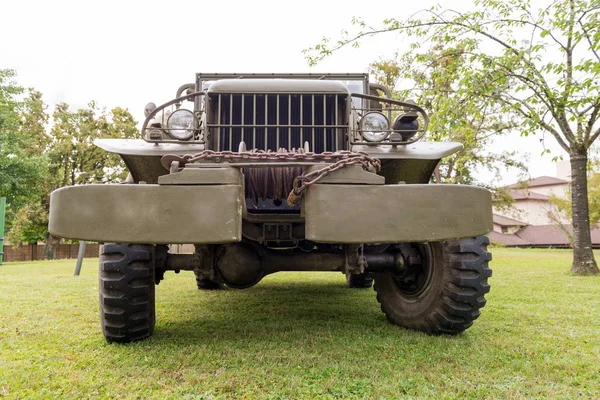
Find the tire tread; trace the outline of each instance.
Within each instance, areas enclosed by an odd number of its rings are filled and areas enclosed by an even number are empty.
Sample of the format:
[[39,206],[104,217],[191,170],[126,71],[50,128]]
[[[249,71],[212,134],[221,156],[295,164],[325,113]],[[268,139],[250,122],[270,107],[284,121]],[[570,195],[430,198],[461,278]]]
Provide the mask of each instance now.
[[99,266],[99,299],[102,329],[107,342],[125,343],[144,339],[152,335],[155,323],[155,299],[153,245],[107,243],[101,247]]
[[375,277],[375,289],[377,293],[377,300],[380,304],[383,312],[392,323],[406,328],[424,331],[430,334],[457,334],[470,327],[480,314],[480,309],[486,305],[485,294],[491,290],[487,279],[492,276],[492,271],[487,264],[492,258],[491,253],[487,252],[487,246],[490,240],[485,236],[442,242],[442,258],[439,262],[440,266],[444,268],[442,287],[439,294],[430,304],[419,318],[411,317],[401,318],[398,305],[391,298],[387,284],[378,284],[378,280],[393,279],[387,274],[381,274]]

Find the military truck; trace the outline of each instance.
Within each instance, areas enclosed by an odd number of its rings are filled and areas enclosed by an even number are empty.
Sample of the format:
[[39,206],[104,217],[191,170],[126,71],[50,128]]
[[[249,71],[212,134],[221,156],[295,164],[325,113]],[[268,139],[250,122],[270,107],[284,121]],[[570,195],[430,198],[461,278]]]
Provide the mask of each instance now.
[[[123,184],[92,184],[60,188],[51,194],[49,230],[54,236],[102,243],[99,261],[99,294],[102,329],[107,342],[129,342],[151,337],[155,326],[155,287],[169,271],[193,271],[199,290],[250,288],[265,276],[278,271],[342,271],[350,288],[374,287],[383,312],[392,324],[433,334],[456,334],[470,327],[484,305],[490,273],[487,232],[492,230],[491,193],[480,187],[429,183],[440,160],[463,149],[460,143],[423,141],[428,125],[428,113],[413,102],[394,100],[386,87],[370,83],[368,74],[197,74],[194,82],[180,86],[175,98],[157,107],[154,103],[147,104],[140,139],[101,139],[94,143],[102,149],[120,154],[130,174]],[[168,252],[173,244],[193,244],[194,253],[178,254]]]

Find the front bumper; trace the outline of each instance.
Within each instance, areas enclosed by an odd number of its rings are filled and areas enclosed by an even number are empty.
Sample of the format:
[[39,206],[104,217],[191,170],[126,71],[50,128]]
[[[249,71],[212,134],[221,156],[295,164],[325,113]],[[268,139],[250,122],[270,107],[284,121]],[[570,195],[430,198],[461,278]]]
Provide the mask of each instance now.
[[479,187],[459,185],[401,184],[397,185],[313,185],[307,192],[305,200],[306,226],[306,237],[316,242],[339,243],[384,243],[437,241],[458,238],[485,235],[493,229],[491,195],[488,190]]
[[[242,240],[242,227],[244,196],[242,184],[218,184],[190,185],[185,183],[172,185],[87,185],[61,188],[51,194],[49,232],[58,237],[91,241],[163,244],[188,243],[203,244],[236,242]],[[304,197],[303,214],[305,218],[306,239],[326,243],[383,243],[435,241],[486,234],[492,230],[491,196],[489,191],[478,187],[457,185],[383,185],[315,184],[308,189]]]
[[237,242],[241,240],[241,219],[243,208],[243,191],[241,185],[203,185],[199,186],[177,185],[95,185],[88,185],[65,187],[52,192],[50,200],[49,233],[58,237],[91,241],[158,244],[194,243],[201,244]]

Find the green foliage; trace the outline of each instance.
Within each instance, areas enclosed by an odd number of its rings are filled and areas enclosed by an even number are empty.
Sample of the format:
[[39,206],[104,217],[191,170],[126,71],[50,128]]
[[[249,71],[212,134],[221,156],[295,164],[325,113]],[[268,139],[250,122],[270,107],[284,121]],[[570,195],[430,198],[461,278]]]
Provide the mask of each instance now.
[[0,70],[0,197],[7,197],[7,227],[10,228],[13,217],[16,211],[25,206],[31,198],[36,198],[40,193],[40,186],[39,182],[43,180],[45,173],[44,157],[38,152],[30,151],[30,141],[29,133],[24,129],[28,127],[28,122],[25,117],[30,109],[37,105],[31,98],[21,99],[25,90],[14,82],[15,73],[11,70]]
[[87,108],[72,112],[66,103],[58,104],[53,112],[51,121],[41,93],[32,89],[26,90],[14,82],[15,72],[11,70],[0,70],[0,196],[7,197],[8,206],[7,225],[9,242],[14,243],[34,243],[45,238],[47,233],[49,198],[50,191],[63,186],[96,182],[119,182],[126,178],[126,169],[118,155],[106,152],[94,146],[93,141],[98,138],[131,138],[137,136],[136,122],[128,110],[116,106],[109,114],[92,101]]
[[48,223],[48,208],[40,202],[32,202],[26,205],[17,211],[12,223],[11,229],[6,236],[6,239],[12,244],[20,243],[35,244],[46,239],[46,235]]
[[488,99],[469,96],[469,83],[463,78],[469,75],[469,64],[465,62],[465,50],[469,43],[465,43],[455,48],[446,48],[440,44],[423,53],[410,53],[387,60],[380,60],[371,64],[370,71],[377,81],[391,88],[396,88],[402,79],[409,79],[413,84],[412,88],[394,91],[394,96],[400,99],[416,98],[416,102],[430,112],[430,122],[426,138],[435,141],[450,141],[463,143],[464,150],[442,160],[439,166],[439,180],[445,183],[471,184],[484,182],[475,182],[473,172],[489,171],[498,181],[509,166],[524,172],[526,168],[519,155],[513,151],[495,151],[491,141],[515,128],[514,115],[505,112],[498,106]]
[[104,109],[99,108],[96,103],[91,101],[86,108],[72,112],[66,103],[58,104],[53,114],[54,124],[50,132],[53,142],[48,154],[50,163],[50,169],[54,178],[54,187],[97,182],[112,183],[124,180],[126,176],[126,171],[119,155],[107,152],[95,146],[92,141],[99,138],[131,138],[137,134],[136,122],[128,111],[120,108],[115,108],[109,116]]
[[323,272],[283,272],[270,275],[252,289],[198,292],[192,272],[169,273],[157,288],[156,329],[151,340],[123,345],[106,345],[99,324],[97,285],[97,259],[85,259],[81,275],[73,279],[74,260],[50,262],[9,263],[3,266],[0,288],[0,347],[2,354],[0,369],[0,397],[31,399],[79,398],[108,399],[425,399],[600,399],[598,352],[600,348],[600,277],[587,276],[574,279],[563,271],[569,264],[569,250],[492,249],[494,270],[488,302],[473,326],[461,335],[430,336],[391,325],[379,309],[373,290],[349,290],[342,274]]

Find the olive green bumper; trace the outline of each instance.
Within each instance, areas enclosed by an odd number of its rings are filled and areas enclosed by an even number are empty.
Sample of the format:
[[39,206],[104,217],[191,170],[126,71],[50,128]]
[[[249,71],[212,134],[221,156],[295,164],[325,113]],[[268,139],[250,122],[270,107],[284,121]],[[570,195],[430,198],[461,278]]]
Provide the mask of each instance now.
[[409,185],[324,185],[317,184],[308,188],[305,200],[306,238],[316,242],[333,243],[384,243],[426,241],[433,241],[482,235],[489,233],[493,229],[491,195],[488,190],[474,186],[413,184]]
[[50,202],[49,232],[58,237],[103,242],[115,242],[164,244],[183,243],[227,243],[241,240],[241,223],[243,192],[241,185],[207,185],[197,186],[175,185],[83,185],[62,188],[52,192]]
[[[201,244],[237,242],[241,240],[244,194],[241,184],[216,185],[212,184],[198,185],[183,184],[161,185],[86,185],[61,188],[51,193],[49,232],[58,237],[103,242],[149,243],[158,244],[192,243]],[[306,191],[303,208],[307,240],[326,243],[386,243],[442,240],[486,234],[492,230],[491,196],[489,191],[477,187],[454,185],[389,185],[315,184]]]

